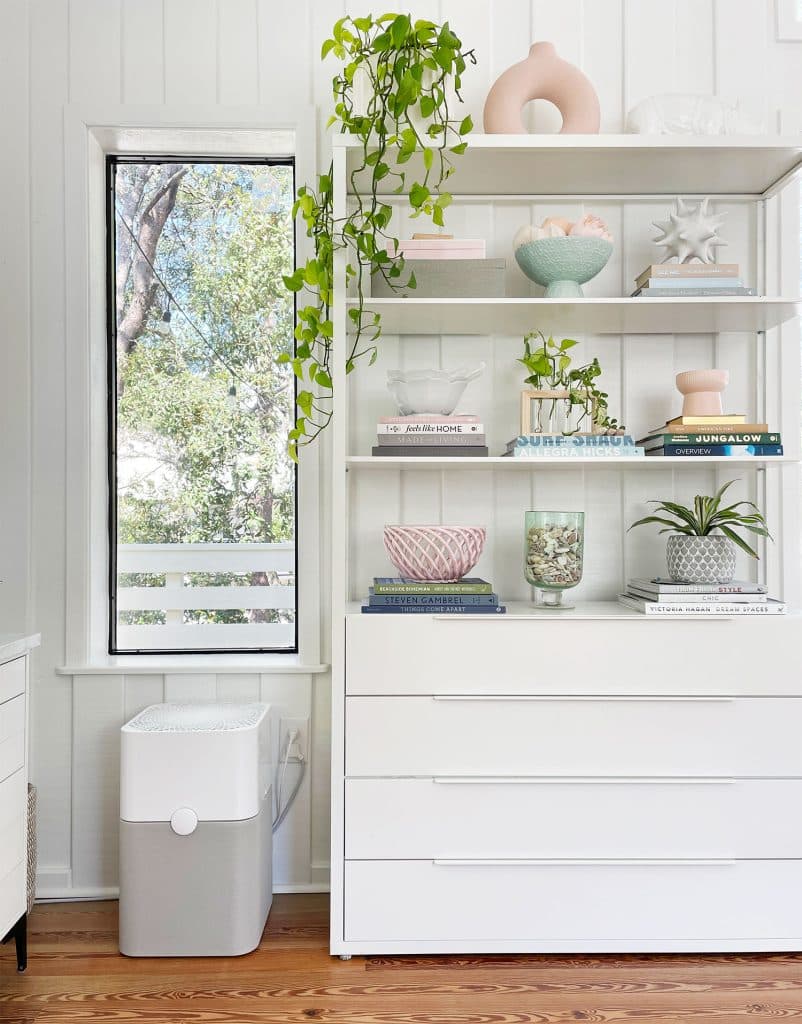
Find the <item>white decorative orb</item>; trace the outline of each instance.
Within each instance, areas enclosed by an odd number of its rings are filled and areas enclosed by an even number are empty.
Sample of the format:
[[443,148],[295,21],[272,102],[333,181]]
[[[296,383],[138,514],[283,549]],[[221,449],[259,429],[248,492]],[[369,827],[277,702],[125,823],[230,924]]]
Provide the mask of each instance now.
[[726,244],[718,237],[718,229],[723,221],[723,215],[712,214],[709,210],[709,199],[707,198],[696,204],[684,202],[680,197],[675,200],[675,211],[669,215],[669,221],[652,223],[662,233],[654,239],[656,244],[666,249],[666,254],[661,262],[675,261],[681,263],[686,263],[696,259],[704,263],[715,262],[715,249]]

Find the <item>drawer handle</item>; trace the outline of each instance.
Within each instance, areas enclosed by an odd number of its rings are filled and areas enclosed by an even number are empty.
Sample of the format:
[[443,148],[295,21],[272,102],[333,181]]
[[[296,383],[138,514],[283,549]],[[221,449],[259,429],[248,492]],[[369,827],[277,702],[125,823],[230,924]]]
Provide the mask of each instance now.
[[578,784],[609,785],[735,785],[735,778],[713,777],[709,778],[697,777],[583,777],[557,776],[553,777],[541,776],[499,776],[497,777],[433,777],[432,782],[436,784],[449,785],[570,785]]
[[485,859],[433,859],[432,864],[437,867],[495,867],[586,866],[666,866],[687,867],[710,866],[734,866],[737,862],[736,858],[690,859]]
[[468,702],[552,702],[559,701],[604,702],[673,703],[677,702],[692,703],[732,703],[736,699],[732,696],[718,695],[667,695],[527,695],[463,694],[436,694],[430,698],[435,701]]

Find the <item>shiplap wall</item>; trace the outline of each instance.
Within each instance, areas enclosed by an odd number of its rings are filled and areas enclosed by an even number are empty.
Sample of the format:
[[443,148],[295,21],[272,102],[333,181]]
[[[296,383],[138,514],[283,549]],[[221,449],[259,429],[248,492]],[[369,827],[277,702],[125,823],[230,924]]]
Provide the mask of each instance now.
[[[0,161],[0,322],[2,326],[0,548],[2,630],[40,629],[44,644],[35,657],[33,683],[33,776],[40,789],[40,863],[52,890],[92,891],[113,884],[116,824],[116,730],[128,711],[164,695],[257,694],[289,709],[312,708],[314,743],[309,790],[280,854],[279,880],[304,884],[322,875],[328,856],[328,692],[325,677],[60,677],[55,671],[65,658],[65,408],[71,397],[66,391],[63,107],[65,103],[253,104],[288,95],[326,107],[331,69],[318,63],[320,41],[343,12],[364,13],[365,5],[347,0],[297,0],[293,5],[270,0],[4,0],[0,8],[0,83],[4,141]],[[414,15],[447,18],[475,49],[479,64],[466,75],[465,98],[480,125],[482,101],[491,81],[508,64],[524,56],[530,39],[549,39],[591,76],[601,96],[603,131],[620,131],[626,109],[651,93],[701,90],[750,101],[768,131],[776,130],[780,110],[785,131],[798,131],[802,70],[802,45],[775,41],[773,0],[429,0],[411,4]],[[493,520],[510,534],[492,569],[513,582],[520,543],[518,509],[532,500],[523,477],[516,478]],[[652,373],[665,375],[710,356],[710,339],[682,338],[672,350],[643,341]],[[458,228],[505,232],[527,217],[528,210],[467,211]],[[442,358],[482,355],[481,344],[473,340],[443,342]],[[620,349],[638,344],[634,339],[604,346],[612,380],[620,380]],[[606,472],[599,469],[583,498],[596,504],[607,501]],[[553,130],[554,112],[536,105],[530,127]],[[518,387],[516,374],[508,366],[492,387]],[[621,557],[612,552],[592,589]],[[415,512],[422,518],[435,512],[428,497]],[[457,507],[461,486],[456,479],[447,487]],[[617,287],[623,268],[614,262],[608,273]],[[372,571],[365,562],[358,570],[360,588]],[[648,474],[638,475],[638,486],[650,491]],[[633,251],[623,281],[641,256]],[[625,415],[639,421],[639,409],[629,406]],[[502,439],[510,424],[497,424]],[[739,221],[739,237],[750,225]]]

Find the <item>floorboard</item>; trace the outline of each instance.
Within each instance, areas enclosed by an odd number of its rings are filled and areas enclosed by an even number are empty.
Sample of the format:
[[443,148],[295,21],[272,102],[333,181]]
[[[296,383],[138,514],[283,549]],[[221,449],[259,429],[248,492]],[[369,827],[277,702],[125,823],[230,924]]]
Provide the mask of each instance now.
[[0,947],[0,1022],[18,1024],[306,1024],[316,1021],[326,1024],[566,1024],[581,1021],[596,1024],[746,1024],[751,1021],[802,1020],[802,954],[655,956],[552,956],[356,957],[346,963],[329,957],[326,895],[278,895],[259,949],[247,956],[235,958],[127,959],[117,953],[117,904],[112,902],[39,905],[30,918],[29,970],[17,976],[11,946]]

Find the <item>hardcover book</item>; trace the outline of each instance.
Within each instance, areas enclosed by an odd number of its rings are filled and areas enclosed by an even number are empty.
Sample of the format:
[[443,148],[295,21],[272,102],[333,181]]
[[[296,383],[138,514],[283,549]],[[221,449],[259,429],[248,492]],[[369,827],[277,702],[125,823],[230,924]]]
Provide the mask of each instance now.
[[377,457],[487,457],[489,453],[488,446],[464,445],[402,445],[392,446],[380,445],[372,448],[372,456]]
[[661,277],[653,276],[638,282],[640,288],[654,287],[673,290],[685,287],[700,288],[744,288],[743,282],[739,277],[735,276],[696,276],[692,278],[673,276],[675,277]]
[[764,432],[706,432],[702,433],[690,431],[686,433],[656,433],[642,439],[638,443],[648,448],[659,447],[666,444],[718,444],[733,445],[756,444],[781,444],[781,434]]
[[508,451],[513,451],[517,446],[522,448],[529,447],[603,447],[618,448],[635,445],[633,437],[629,435],[596,435],[592,434],[574,435],[532,434],[521,435],[509,441],[506,446]]
[[646,450],[646,456],[651,457],[723,457],[751,456],[756,457],[771,457],[783,455],[783,445],[762,444],[756,445],[691,445],[687,444],[673,444]]
[[384,423],[380,421],[377,426],[377,434],[381,436],[388,435],[397,435],[402,437],[419,434],[435,436],[446,435],[470,435],[483,434],[485,430],[484,425],[478,422],[465,423],[461,422],[434,422],[419,420],[403,423]]
[[633,292],[631,297],[649,297],[662,298],[685,297],[723,297],[756,296],[755,289],[743,287],[673,287],[669,288],[657,287],[644,287]]
[[434,604],[453,606],[477,606],[492,607],[498,605],[499,601],[498,597],[495,593],[487,594],[463,594],[451,595],[430,593],[426,594],[375,594],[375,587],[370,587],[368,602],[370,606],[430,606]]
[[465,605],[461,606],[447,605],[411,606],[377,606],[363,605],[361,611],[365,614],[412,614],[485,615],[506,614],[506,606],[499,605],[490,607]]
[[640,286],[650,278],[684,278],[739,277],[739,264],[693,263],[663,263],[647,267],[635,280],[636,285]]
[[472,414],[452,415],[430,414],[419,413],[411,415],[385,416],[378,419],[378,424],[479,424],[479,416]]
[[[742,414],[723,414],[712,416],[701,415],[691,416],[678,416],[666,422],[665,426],[675,429],[675,425],[684,426],[703,426],[711,430],[720,430],[719,424],[730,425],[744,425],[742,429],[752,430],[756,428],[754,424],[746,425],[746,416]],[[768,426],[763,426],[758,429],[767,430]]]
[[786,604],[770,598],[766,603],[753,603],[741,604],[733,602],[716,604],[708,603],[682,604],[652,601],[623,594],[619,598],[619,602],[624,606],[647,615],[662,616],[705,615],[756,615],[785,614]]
[[729,594],[733,593],[756,594],[766,594],[768,589],[765,585],[742,580],[732,580],[725,583],[684,583],[658,577],[653,579],[639,578],[633,578],[628,581],[628,586],[634,585],[642,589],[652,591],[656,594]]
[[485,594],[489,595],[493,593],[492,585],[482,578],[465,578],[453,583],[438,582],[425,582],[402,578],[374,578],[374,594],[438,594],[449,595],[472,594]]
[[710,593],[672,594],[662,593],[658,595],[651,591],[644,589],[640,589],[636,584],[630,583],[627,589],[627,595],[653,601],[658,599],[660,603],[682,604],[705,603],[719,604],[728,602],[739,603],[766,603],[768,599],[765,594],[738,594],[730,593],[724,594]]
[[486,437],[485,433],[469,434],[456,434],[406,433],[404,434],[379,434],[377,439],[379,446],[386,446],[396,448],[407,446],[412,447],[420,447],[441,448],[451,446],[466,447],[486,446]]
[[603,446],[543,446],[533,447],[529,446],[517,447],[504,453],[504,457],[522,458],[534,460],[584,458],[617,458],[626,457],[635,458],[642,457],[645,451],[643,447],[634,445],[623,445],[619,447]]

